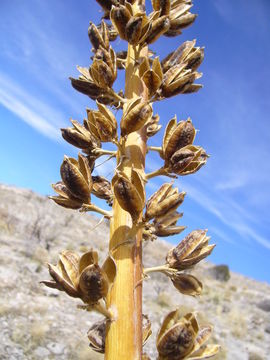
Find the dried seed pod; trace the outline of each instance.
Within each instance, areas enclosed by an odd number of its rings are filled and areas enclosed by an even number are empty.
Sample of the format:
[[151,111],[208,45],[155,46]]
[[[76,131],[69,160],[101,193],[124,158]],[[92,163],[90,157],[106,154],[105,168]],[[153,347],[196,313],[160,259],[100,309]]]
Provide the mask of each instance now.
[[185,63],[188,56],[192,51],[193,50],[196,43],[196,40],[191,41],[187,41],[182,44],[174,51],[169,54],[163,59],[161,63],[164,74],[165,73],[172,67],[178,64]]
[[170,276],[172,282],[174,286],[180,293],[191,296],[197,296],[201,294],[203,287],[202,283],[195,277],[191,275],[187,274],[179,273],[177,273]]
[[[167,98],[186,92],[196,79],[199,79],[202,75],[202,73],[194,72],[190,70],[185,70],[184,72],[184,64],[181,69],[183,72],[179,76],[175,76],[172,81],[167,83],[163,82],[161,92],[162,96],[166,97]],[[165,78],[167,74],[167,72],[164,76],[164,80]]]
[[[144,206],[144,194],[140,190],[140,188],[137,188],[128,177],[125,173],[118,172],[114,177],[112,181],[113,189],[116,198],[120,205],[125,211],[129,212],[134,222],[138,222],[137,221]],[[134,169],[132,172],[136,172]],[[140,187],[143,188],[143,186]]]
[[109,284],[108,279],[106,274],[96,263],[87,267],[80,273],[79,284],[79,288],[82,293],[83,298],[90,303],[95,303],[102,298],[106,297],[108,290]]
[[158,75],[152,70],[148,70],[148,71],[144,73],[142,80],[143,80],[147,88],[148,88],[150,98],[154,93],[155,93],[160,86],[162,81]]
[[159,360],[177,360],[187,358],[193,360],[205,359],[213,356],[218,353],[220,347],[216,345],[204,345],[211,335],[211,326],[206,326],[200,327],[197,321],[194,313],[189,313],[181,317],[181,310],[175,310],[167,315],[164,320],[160,329],[157,339],[157,347],[159,354]]
[[109,205],[111,206],[113,202],[113,193],[111,187],[111,183],[105,178],[101,176],[92,176],[93,184],[92,193],[99,198],[106,200]]
[[[118,35],[118,33],[115,29],[113,25],[109,24],[108,24],[104,22],[105,23],[108,35],[109,42],[110,41],[115,41]],[[97,29],[100,31],[102,31],[102,24],[98,24],[100,25],[97,25]]]
[[76,253],[67,249],[59,255],[59,261],[56,267],[55,265],[48,264],[50,274],[54,281],[42,281],[46,286],[57,289],[61,291],[65,291],[69,296],[81,298],[88,305],[96,302],[107,294],[109,287],[113,282],[116,274],[116,266],[114,261],[111,257],[107,257],[101,269],[98,264],[98,255],[96,251],[91,250],[85,253],[81,257]]
[[100,141],[92,134],[91,133],[87,127],[83,126],[75,120],[71,120],[71,122],[73,126],[72,128],[67,128],[61,129],[62,135],[63,138],[69,143],[78,148],[86,150],[89,149],[91,150],[100,147]]
[[141,98],[136,98],[138,99],[131,100],[121,120],[120,124],[121,132],[121,136],[124,136],[129,134],[142,128],[152,115],[152,108],[150,104],[146,102],[141,101]]
[[142,30],[142,24],[143,18],[142,16],[138,16],[136,17],[132,16],[126,25],[125,32],[125,37],[130,44],[135,45],[137,44],[140,38]]
[[212,345],[202,345],[200,349],[195,352],[192,353],[190,358],[188,359],[193,360],[207,359],[216,355],[217,355],[220,350],[220,346],[211,344]]
[[152,195],[148,201],[146,205],[146,211],[144,217],[145,220],[147,221],[153,218],[161,217],[165,215],[167,216],[171,213],[174,213],[177,208],[181,205],[184,199],[186,193],[184,192],[178,193],[178,188],[172,189],[172,184],[166,183],[161,186],[161,188]]
[[120,4],[116,7],[117,6],[112,6],[111,12],[110,14],[111,20],[114,26],[117,30],[119,34],[120,38],[126,40],[126,28],[127,24],[131,17],[131,14],[127,7]]
[[166,263],[171,267],[179,270],[183,270],[191,267],[195,265],[200,261],[210,255],[216,245],[208,245],[210,237],[206,236],[207,230],[195,230],[186,236],[176,247],[171,249],[168,253],[166,257]]
[[73,196],[71,192],[66,187],[63,182],[57,182],[56,184],[52,184],[52,186],[55,191],[58,195],[59,196],[49,196],[49,198],[55,202],[57,204],[63,207],[76,210],[76,209],[80,209],[83,203],[82,200],[79,199]]
[[92,81],[88,80],[84,78],[83,79],[81,78],[77,79],[70,77],[72,87],[76,90],[86,95],[95,100],[96,99],[101,95],[103,90]]
[[206,162],[208,157],[204,149],[198,146],[189,145],[180,149],[173,154],[168,165],[168,171],[182,176],[194,173],[198,171]]
[[167,315],[163,323],[157,338],[157,349],[159,353],[161,359],[174,359],[172,360],[182,359],[188,356],[193,350],[195,341],[199,328],[196,318],[193,314],[187,314],[186,316],[179,319],[178,317],[177,310]]
[[100,31],[96,26],[96,25],[90,22],[90,25],[88,29],[88,35],[89,39],[92,44],[94,48],[94,50],[97,50],[100,46],[106,48],[106,46],[103,39],[102,35]]
[[170,19],[170,31],[178,31],[186,28],[191,25],[194,22],[198,15],[196,14],[188,13],[178,18]]
[[167,165],[171,159],[172,155],[180,149],[188,145],[191,145],[195,139],[196,131],[189,117],[186,121],[180,121],[177,125],[175,117],[168,125],[164,134],[162,150],[165,161]]
[[181,34],[183,29],[184,29],[190,25],[194,22],[197,16],[197,15],[190,13],[189,10],[191,9],[192,5],[191,1],[187,0],[189,1],[172,1],[171,4],[171,10],[169,15],[170,21],[170,27],[166,33],[164,35],[169,37],[176,36]]
[[104,89],[111,88],[115,80],[115,75],[112,71],[110,67],[105,62],[101,60],[95,59],[92,65],[89,70],[92,78],[96,85]]
[[150,44],[153,43],[163,34],[170,28],[170,21],[168,16],[164,15],[165,16],[162,16],[152,22],[147,33],[146,32],[146,36],[142,37],[141,42],[142,43]]
[[73,196],[89,204],[92,185],[91,172],[88,166],[87,159],[80,154],[78,155],[78,161],[72,158],[65,156],[62,164],[60,169],[61,177],[66,187],[71,192]]
[[106,324],[106,320],[101,320],[92,325],[87,334],[88,338],[90,342],[89,346],[96,352],[104,354],[105,352],[105,342]]
[[117,137],[117,122],[112,112],[105,106],[97,101],[97,104],[99,111],[95,111],[87,109],[87,113],[88,117],[87,125],[90,130],[94,135],[98,139],[103,142],[109,142]]

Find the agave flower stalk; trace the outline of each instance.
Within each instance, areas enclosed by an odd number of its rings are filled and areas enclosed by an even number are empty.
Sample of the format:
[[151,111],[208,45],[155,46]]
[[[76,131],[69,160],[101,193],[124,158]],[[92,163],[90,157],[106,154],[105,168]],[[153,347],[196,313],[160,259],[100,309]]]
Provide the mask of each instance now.
[[[106,350],[105,354],[105,358],[111,360],[124,360],[127,356],[131,359],[140,359],[142,348],[142,255],[142,232],[140,231],[130,239],[127,239],[127,235],[132,227],[134,227],[130,214],[122,208],[115,197],[113,208],[114,215],[111,221],[110,232],[110,249],[114,249],[113,254],[117,268],[117,276],[112,290],[108,296],[108,306],[116,310],[116,321],[109,324],[105,346]],[[124,146],[124,152],[118,150],[117,159],[119,167],[126,175],[130,176],[133,166],[140,174],[144,175],[144,169],[146,149],[146,130],[144,128],[138,131],[127,134]],[[141,97],[147,100],[147,88],[140,89],[138,79],[138,71],[136,68],[136,63],[138,59],[138,52],[135,47],[129,44],[126,65],[126,76],[125,95],[127,99],[131,99],[136,95]],[[147,46],[141,51],[140,56],[148,56],[147,51]],[[123,154],[129,156],[121,164]],[[125,245],[127,240],[131,240],[130,246]]]
[[[91,349],[105,355],[105,360],[149,360],[148,355],[143,352],[143,345],[152,333],[150,319],[142,313],[142,281],[154,272],[160,272],[169,278],[175,288],[183,294],[196,297],[202,293],[203,283],[189,272],[198,262],[210,255],[215,245],[210,245],[206,230],[195,230],[188,234],[179,244],[164,255],[165,263],[156,267],[142,268],[142,241],[155,240],[159,237],[178,235],[187,228],[177,223],[183,214],[176,209],[183,204],[186,194],[171,183],[164,183],[147,201],[145,191],[145,184],[154,177],[164,175],[173,178],[196,173],[207,161],[208,156],[203,148],[194,144],[196,131],[191,119],[177,121],[176,115],[168,121],[161,146],[149,146],[146,141],[160,130],[159,115],[153,113],[154,102],[177,95],[197,92],[202,86],[193,82],[202,76],[196,71],[204,58],[204,48],[196,47],[196,41],[186,41],[161,61],[148,47],[163,35],[171,37],[181,34],[182,30],[194,22],[196,15],[191,13],[192,0],[152,0],[152,12],[146,13],[144,0],[97,0],[105,13],[100,25],[89,24],[88,34],[93,53],[91,66],[87,68],[77,67],[80,74],[78,79],[71,78],[71,84],[78,91],[96,101],[97,109],[86,109],[87,116],[82,123],[71,119],[72,127],[61,129],[63,138],[70,144],[81,150],[77,159],[65,156],[60,170],[61,180],[52,186],[57,195],[50,198],[58,205],[82,212],[95,211],[110,221],[110,236],[108,246],[108,256],[101,267],[98,263],[98,253],[92,249],[81,255],[65,250],[60,253],[57,265],[48,264],[51,280],[42,281],[46,286],[63,292],[83,302],[77,308],[89,311],[96,311],[106,317],[89,328],[88,335]],[[181,314],[176,310],[167,315],[157,336],[157,349],[160,360],[202,359],[215,356],[219,346],[205,345],[212,332],[211,326],[201,327],[194,313]],[[94,173],[96,159],[104,155],[116,159],[117,165],[111,180]],[[161,168],[145,175],[145,156],[151,151],[157,152],[162,160]],[[113,88],[119,70],[125,70],[125,91],[116,92]],[[127,50],[116,53],[110,45],[118,36],[128,44]],[[112,207],[111,212],[93,204],[92,195],[104,200]],[[114,113],[115,108],[122,110],[122,116],[119,124]],[[117,147],[114,151],[102,148],[109,141]]]

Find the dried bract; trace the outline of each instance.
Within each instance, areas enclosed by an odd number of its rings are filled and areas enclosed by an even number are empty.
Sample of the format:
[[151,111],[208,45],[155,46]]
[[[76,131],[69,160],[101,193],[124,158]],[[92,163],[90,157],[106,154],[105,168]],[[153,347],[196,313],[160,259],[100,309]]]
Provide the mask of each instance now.
[[105,342],[106,324],[106,320],[101,320],[92,325],[87,334],[88,338],[90,342],[89,346],[96,352],[104,354],[105,350]]
[[143,345],[145,345],[145,344],[150,336],[151,336],[152,332],[151,327],[151,323],[147,315],[142,314],[142,330],[143,334],[142,335],[143,341]]

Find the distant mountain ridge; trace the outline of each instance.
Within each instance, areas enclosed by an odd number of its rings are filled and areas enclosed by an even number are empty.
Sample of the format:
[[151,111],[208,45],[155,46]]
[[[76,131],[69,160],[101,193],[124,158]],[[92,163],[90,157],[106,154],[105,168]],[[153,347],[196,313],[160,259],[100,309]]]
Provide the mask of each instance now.
[[[61,208],[46,198],[30,191],[0,184],[0,331],[1,335],[0,346],[0,358],[12,360],[67,359],[91,360],[103,359],[102,355],[92,352],[88,347],[87,330],[100,315],[85,312],[76,308],[80,302],[54,290],[50,290],[39,284],[40,280],[49,279],[46,262],[56,263],[58,254],[61,250],[70,249],[80,252],[93,248],[97,249],[102,260],[106,257],[109,234],[108,223],[104,222],[95,228],[99,220],[93,216]],[[187,311],[192,309],[200,312],[199,318],[201,322],[211,322],[214,326],[214,335],[211,341],[221,343],[222,351],[215,359],[244,360],[261,360],[270,359],[270,285],[255,281],[238,274],[230,273],[230,279],[226,282],[220,270],[211,264],[206,262],[199,264],[192,272],[204,283],[204,291],[199,299],[180,295],[163,275],[153,275],[144,282],[144,312],[151,319],[153,334],[144,349],[152,359],[156,359],[155,338],[161,321],[168,312],[181,305]],[[144,244],[144,266],[152,266],[162,264],[168,250],[173,245],[158,239],[155,243]]]

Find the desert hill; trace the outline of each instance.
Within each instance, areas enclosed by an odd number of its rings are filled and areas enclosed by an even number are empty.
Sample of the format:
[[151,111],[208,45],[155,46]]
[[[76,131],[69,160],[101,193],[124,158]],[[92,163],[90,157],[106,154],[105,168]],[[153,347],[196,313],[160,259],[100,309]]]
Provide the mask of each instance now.
[[[96,360],[104,357],[93,352],[88,348],[87,330],[100,315],[85,312],[76,308],[79,301],[39,284],[40,280],[49,279],[46,262],[56,263],[58,254],[61,250],[70,249],[82,252],[92,247],[98,250],[102,260],[106,255],[109,226],[104,222],[93,230],[99,219],[93,216],[61,208],[46,198],[29,191],[0,184],[0,334],[0,359],[17,360],[61,359]],[[222,345],[222,351],[215,359],[244,360],[259,360],[270,359],[270,286],[231,272],[229,280],[227,269],[203,262],[192,273],[204,282],[204,291],[199,299],[180,295],[163,275],[153,275],[144,284],[144,313],[149,315],[152,325],[153,333],[145,348],[151,359],[156,359],[155,338],[157,330],[162,320],[167,313],[179,306],[200,311],[200,321],[207,321],[214,325],[214,336],[212,340]],[[165,256],[171,245],[161,240],[144,245],[144,266],[153,266],[162,264]]]

